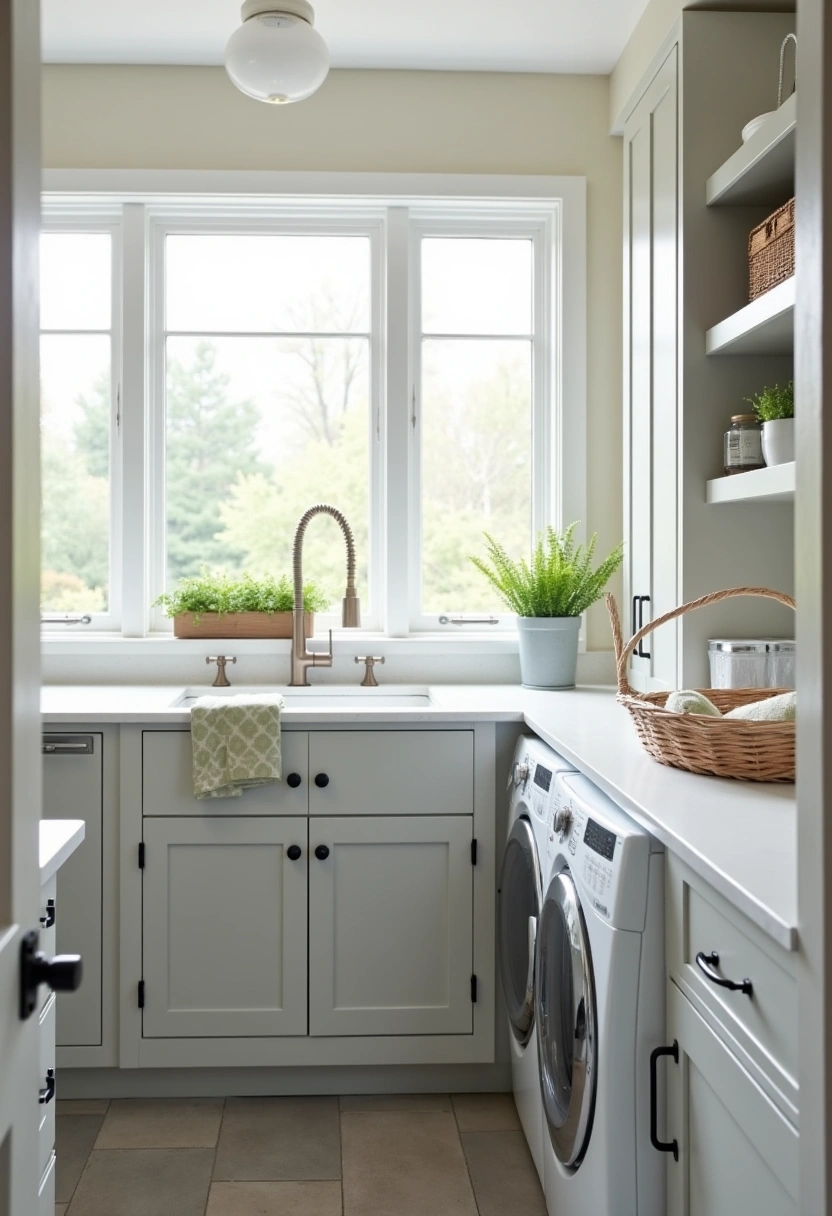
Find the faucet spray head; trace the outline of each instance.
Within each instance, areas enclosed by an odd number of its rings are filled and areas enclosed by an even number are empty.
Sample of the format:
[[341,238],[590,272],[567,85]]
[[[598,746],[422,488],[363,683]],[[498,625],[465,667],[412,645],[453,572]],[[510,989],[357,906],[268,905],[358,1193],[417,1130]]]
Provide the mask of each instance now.
[[360,628],[361,623],[360,616],[360,602],[359,598],[354,591],[348,590],[342,601],[342,627],[349,628]]

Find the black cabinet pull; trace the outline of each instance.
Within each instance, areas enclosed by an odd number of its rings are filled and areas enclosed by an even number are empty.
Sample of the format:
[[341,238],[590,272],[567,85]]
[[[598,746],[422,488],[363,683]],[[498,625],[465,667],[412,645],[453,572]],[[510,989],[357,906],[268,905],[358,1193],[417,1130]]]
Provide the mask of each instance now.
[[49,898],[46,902],[45,916],[40,917],[40,923],[43,928],[50,928],[56,924],[56,904],[55,899]]
[[753,992],[752,980],[746,978],[738,982],[721,977],[712,969],[719,965],[719,954],[715,951],[708,953],[701,951],[696,954],[695,961],[700,970],[709,982],[731,991],[739,991],[750,997]]
[[322,861],[328,858],[330,851],[326,845],[320,844],[315,849],[315,855],[317,859]]
[[295,861],[299,860],[302,854],[301,848],[297,845],[291,845],[287,850],[287,855],[290,861]]
[[324,788],[328,786],[330,779],[326,773],[318,773],[314,779],[315,785],[319,788]]
[[45,1088],[39,1089],[39,1103],[44,1105],[49,1103],[55,1096],[56,1089],[55,1072],[53,1068],[48,1068],[45,1079],[46,1083]]
[[[644,626],[644,604],[651,604],[651,596],[639,596],[639,630]],[[639,657],[647,659],[651,659],[651,652],[644,650],[644,638],[639,644],[638,651]]]
[[287,778],[287,783],[289,787],[296,788],[300,786],[302,782],[301,776],[296,773],[290,773]]
[[660,1141],[658,1137],[658,1082],[657,1078],[658,1060],[665,1056],[671,1057],[678,1065],[679,1057],[678,1041],[674,1040],[672,1046],[661,1046],[654,1049],[650,1056],[650,1138],[651,1144],[657,1151],[665,1153],[672,1153],[675,1161],[679,1159],[678,1144],[676,1139],[669,1141]]

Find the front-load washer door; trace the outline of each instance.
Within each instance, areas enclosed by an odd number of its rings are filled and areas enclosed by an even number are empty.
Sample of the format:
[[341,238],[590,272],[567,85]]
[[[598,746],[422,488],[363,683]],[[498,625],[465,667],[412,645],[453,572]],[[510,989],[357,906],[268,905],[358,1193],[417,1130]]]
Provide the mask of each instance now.
[[585,1154],[592,1128],[597,1077],[597,1023],[594,979],[586,924],[575,885],[568,869],[553,876],[543,900],[537,936],[536,964],[537,976],[535,1013],[537,1026],[542,1098],[551,1142],[557,1158],[565,1167],[577,1168]]
[[531,1038],[534,1022],[534,976],[535,942],[541,902],[541,879],[537,847],[529,820],[520,816],[514,824],[508,839],[502,863],[498,892],[498,952],[500,973],[510,1022],[515,1037],[524,1044]]

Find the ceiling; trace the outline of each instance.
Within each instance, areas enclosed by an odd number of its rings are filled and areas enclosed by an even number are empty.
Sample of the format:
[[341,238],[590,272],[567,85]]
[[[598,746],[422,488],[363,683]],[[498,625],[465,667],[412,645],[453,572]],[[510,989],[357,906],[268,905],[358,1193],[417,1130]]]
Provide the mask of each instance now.
[[[362,0],[315,0],[316,26],[328,42],[334,67],[542,72],[609,73],[646,5],[644,0]],[[221,64],[226,41],[239,22],[240,0],[42,0],[43,56],[46,63]]]

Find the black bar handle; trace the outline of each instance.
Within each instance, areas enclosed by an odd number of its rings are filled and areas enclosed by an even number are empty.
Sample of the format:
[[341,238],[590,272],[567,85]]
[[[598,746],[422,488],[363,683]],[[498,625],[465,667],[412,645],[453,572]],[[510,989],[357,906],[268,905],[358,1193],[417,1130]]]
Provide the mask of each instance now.
[[40,925],[45,928],[50,928],[56,924],[56,902],[54,898],[48,898],[46,904],[45,915],[40,917]]
[[56,1088],[55,1072],[53,1068],[48,1068],[45,1079],[46,1084],[45,1087],[39,1090],[39,1103],[45,1105],[49,1103],[55,1096]]
[[679,1057],[678,1041],[674,1040],[672,1046],[661,1046],[656,1048],[651,1052],[650,1061],[650,1138],[651,1144],[658,1152],[672,1153],[675,1161],[679,1159],[678,1143],[676,1139],[669,1141],[660,1141],[658,1137],[658,1082],[657,1078],[658,1060],[665,1056],[671,1057],[678,1065]]
[[[651,602],[651,597],[649,595],[639,597],[639,629],[643,628],[644,624],[644,617],[643,608],[645,603],[649,605]],[[651,659],[651,652],[644,650],[644,639],[639,643],[638,652],[640,657],[647,659]]]
[[753,993],[752,980],[746,978],[738,982],[720,976],[712,969],[719,965],[719,954],[715,951],[708,953],[701,951],[696,954],[695,961],[701,972],[711,983],[731,991],[739,991],[750,997]]

